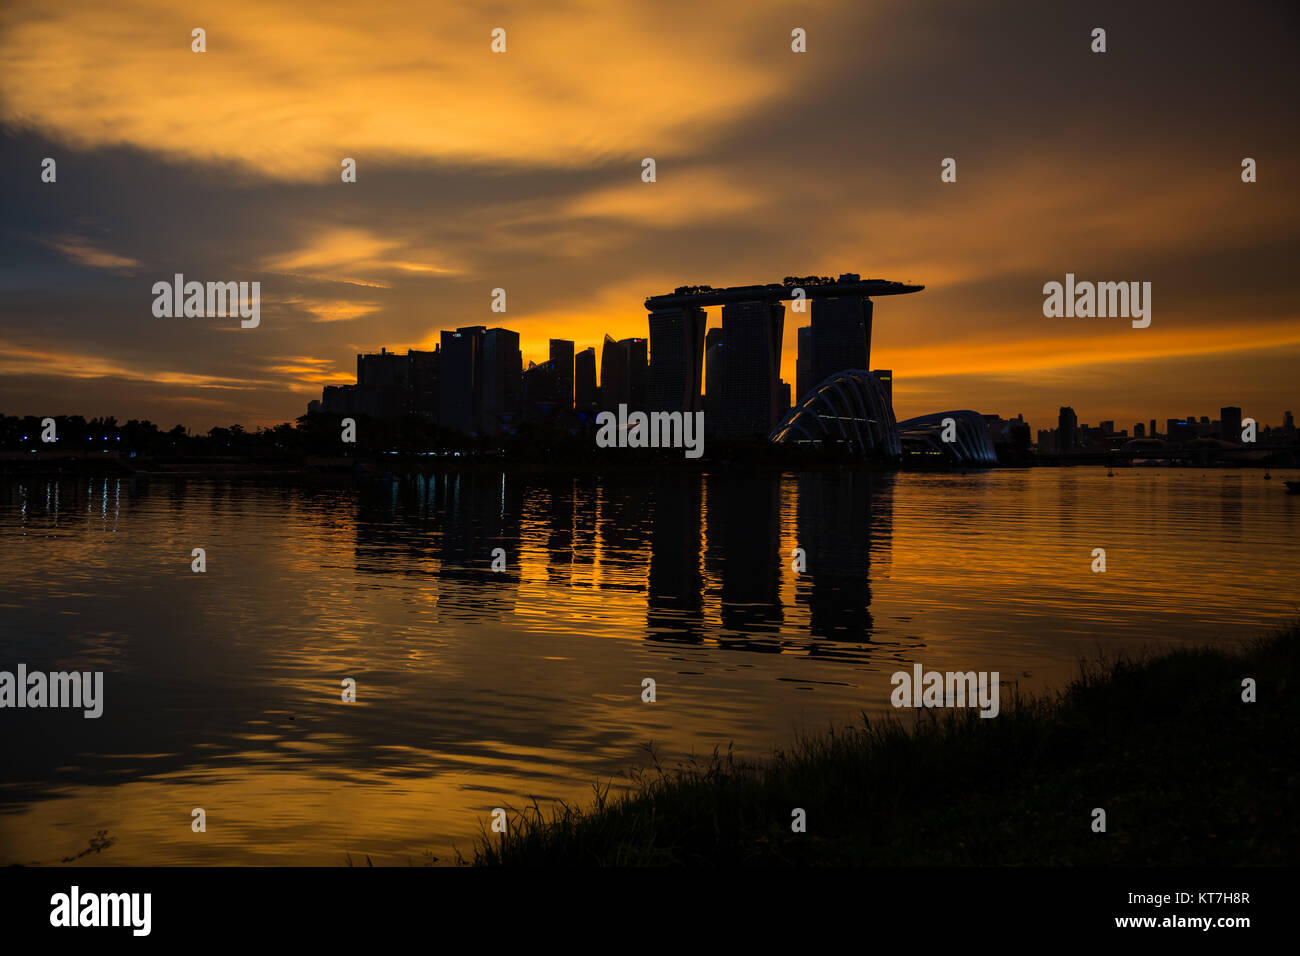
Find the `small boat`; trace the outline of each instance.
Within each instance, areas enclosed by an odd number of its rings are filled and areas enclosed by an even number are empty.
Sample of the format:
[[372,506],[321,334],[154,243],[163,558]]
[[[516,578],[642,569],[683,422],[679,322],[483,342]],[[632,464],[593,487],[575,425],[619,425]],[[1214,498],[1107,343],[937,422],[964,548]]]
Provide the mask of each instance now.
[[1300,481],[1286,481],[1285,483],[1287,487],[1287,493],[1292,494],[1300,494]]

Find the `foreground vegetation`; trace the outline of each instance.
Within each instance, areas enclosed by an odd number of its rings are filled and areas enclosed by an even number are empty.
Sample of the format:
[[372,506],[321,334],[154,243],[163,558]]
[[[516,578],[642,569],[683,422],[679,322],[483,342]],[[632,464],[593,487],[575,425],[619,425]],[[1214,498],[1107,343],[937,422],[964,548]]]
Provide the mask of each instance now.
[[[658,765],[635,778],[632,791],[618,797],[599,787],[591,807],[529,808],[511,818],[508,834],[483,834],[474,853],[478,865],[928,865],[1011,864],[1068,865],[1279,865],[1300,861],[1300,825],[1294,811],[1300,744],[1295,696],[1300,625],[1234,652],[1204,648],[1083,667],[1079,678],[1060,694],[1009,701],[994,720],[970,711],[905,711],[908,721],[892,720],[799,740],[792,749],[758,765],[721,755],[669,770]],[[807,833],[791,832],[791,809],[806,809]],[[1242,680],[1256,679],[1258,702],[1242,702]],[[1092,832],[1093,809],[1106,810],[1106,833]]]

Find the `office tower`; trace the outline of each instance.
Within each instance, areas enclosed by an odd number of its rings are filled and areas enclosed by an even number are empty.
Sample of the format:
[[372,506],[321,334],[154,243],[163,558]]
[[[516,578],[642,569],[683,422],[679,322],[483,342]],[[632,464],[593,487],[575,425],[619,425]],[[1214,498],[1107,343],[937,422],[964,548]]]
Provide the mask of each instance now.
[[796,400],[802,400],[811,388],[818,383],[812,377],[813,371],[812,326],[805,326],[797,330],[796,389]]
[[601,376],[600,380],[601,400],[605,410],[616,411],[620,404],[629,404],[630,397],[628,371],[627,347],[606,334],[603,343],[601,359]]
[[437,420],[439,407],[439,345],[432,351],[409,350],[409,378],[411,391],[410,410],[417,414]]
[[870,299],[856,296],[813,299],[811,308],[812,366],[813,385],[819,383],[832,374],[848,369],[869,369],[869,348],[873,305]]
[[522,384],[522,358],[519,333],[502,327],[487,330],[483,337],[482,382],[482,423],[487,431],[495,431],[516,421],[520,411]]
[[1068,453],[1074,450],[1078,425],[1077,416],[1073,409],[1068,406],[1064,406],[1059,409],[1057,439],[1057,450],[1061,453]]
[[596,353],[594,347],[588,347],[575,355],[575,365],[574,406],[576,411],[589,412],[596,410],[597,388],[597,372]]
[[396,386],[405,387],[409,382],[409,360],[408,356],[387,352],[386,348],[381,348],[381,353],[357,354],[357,384],[361,386]]
[[720,328],[707,330],[705,350],[705,389],[704,408],[707,424],[711,427],[719,421],[724,378],[723,353],[723,334]]
[[1228,406],[1221,408],[1220,417],[1220,436],[1222,440],[1237,443],[1241,443],[1242,419],[1241,407]]
[[357,384],[349,395],[350,413],[385,418],[396,418],[411,411],[410,374],[410,360],[408,355],[387,352],[386,348],[381,348],[381,353],[357,354]]
[[1149,423],[1149,437],[1154,438],[1158,438],[1157,419],[1151,419]]
[[574,398],[574,343],[570,340],[550,339],[549,358],[554,370],[556,395],[560,410],[572,410]]
[[791,387],[789,383],[782,381],[779,384],[779,392],[778,411],[777,415],[778,421],[783,418],[787,414],[791,407]]
[[553,362],[549,360],[540,364],[530,362],[522,377],[523,389],[523,402],[529,413],[540,412],[547,416],[563,404],[559,399],[560,387],[558,383],[559,375]]
[[737,435],[766,435],[779,420],[779,368],[785,307],[779,302],[754,300],[749,302],[725,303],[722,310],[724,384],[721,414],[722,424],[727,432]]
[[872,370],[872,374],[879,380],[884,387],[891,408],[892,410],[892,370],[884,369]]
[[1103,436],[1112,436],[1115,432],[1113,420],[1102,420],[1099,425],[1100,430]]
[[486,327],[476,326],[441,332],[440,383],[440,422],[443,427],[455,429],[468,433],[475,433],[479,430],[481,410],[481,377],[482,345]]
[[1145,427],[1143,423],[1139,422],[1134,425],[1134,438],[1137,439],[1145,438]]
[[648,362],[647,355],[648,341],[643,338],[629,338],[620,341],[626,350],[628,359],[628,403],[631,410],[646,410],[648,397]]
[[702,410],[701,391],[706,315],[704,309],[694,306],[675,306],[649,312],[650,341],[650,363],[648,369],[647,402],[648,410],[693,412]]

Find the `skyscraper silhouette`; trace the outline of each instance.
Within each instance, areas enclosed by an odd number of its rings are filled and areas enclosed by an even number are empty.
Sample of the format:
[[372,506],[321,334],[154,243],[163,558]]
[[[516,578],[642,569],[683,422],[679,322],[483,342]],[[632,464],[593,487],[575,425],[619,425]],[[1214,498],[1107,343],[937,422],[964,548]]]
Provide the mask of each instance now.
[[550,339],[549,358],[554,370],[556,398],[561,411],[572,410],[574,398],[574,341],[560,339]]
[[520,410],[522,382],[522,359],[519,333],[503,328],[487,330],[483,337],[482,412],[483,424],[487,431],[494,431],[516,419]]
[[813,359],[812,326],[799,327],[797,334],[797,357],[796,366],[795,401],[802,399],[806,394],[819,380],[813,379]]
[[723,388],[725,378],[723,360],[724,345],[722,329],[717,328],[707,330],[705,352],[705,386],[704,407],[706,427],[714,427],[720,419]]
[[1221,408],[1220,417],[1220,436],[1222,440],[1237,443],[1241,443],[1242,419],[1242,412],[1241,407],[1229,406]]
[[648,343],[645,338],[628,338],[620,341],[627,351],[628,373],[628,404],[632,410],[645,410],[648,397],[648,364],[647,351]]
[[601,402],[605,410],[616,410],[619,404],[628,404],[630,399],[627,346],[606,334],[603,342],[601,360]]
[[1077,431],[1077,415],[1071,407],[1064,406],[1059,409],[1057,437],[1057,449],[1059,453],[1068,453],[1074,450]]
[[722,311],[724,387],[722,393],[721,426],[725,432],[735,435],[764,435],[773,428],[779,419],[780,391],[779,369],[785,306],[778,301],[756,300],[724,304]]
[[647,410],[693,412],[702,410],[701,387],[706,316],[703,308],[684,305],[657,309],[649,313],[650,343],[650,362],[648,372]]
[[458,429],[468,433],[475,433],[480,430],[482,374],[481,369],[483,339],[487,329],[482,325],[441,332],[440,387],[440,420],[443,427]]
[[812,380],[810,387],[845,369],[869,369],[869,348],[873,305],[870,299],[858,296],[813,299],[811,308]]
[[575,355],[574,406],[577,411],[589,412],[595,410],[597,390],[597,376],[596,353],[594,348],[588,347]]

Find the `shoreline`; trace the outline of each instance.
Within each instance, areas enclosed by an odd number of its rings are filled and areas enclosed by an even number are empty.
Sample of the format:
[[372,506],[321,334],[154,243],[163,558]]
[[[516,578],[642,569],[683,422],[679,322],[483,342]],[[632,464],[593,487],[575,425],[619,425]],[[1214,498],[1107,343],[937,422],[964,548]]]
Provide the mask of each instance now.
[[[1087,665],[1064,692],[1021,698],[1014,692],[997,719],[981,720],[975,710],[926,711],[798,739],[790,749],[759,762],[741,762],[724,753],[668,770],[660,765],[633,777],[633,789],[615,798],[597,784],[594,803],[542,811],[537,805],[510,814],[507,834],[483,833],[474,846],[474,865],[553,866],[631,865],[724,866],[878,865],[1224,866],[1293,865],[1300,857],[1300,832],[1290,794],[1300,766],[1299,708],[1288,689],[1300,674],[1299,623],[1233,651],[1202,647]],[[791,832],[792,807],[806,810],[807,833]],[[1243,702],[1242,680],[1256,680],[1258,701]],[[1106,832],[1094,832],[1095,809],[1106,810]]]

